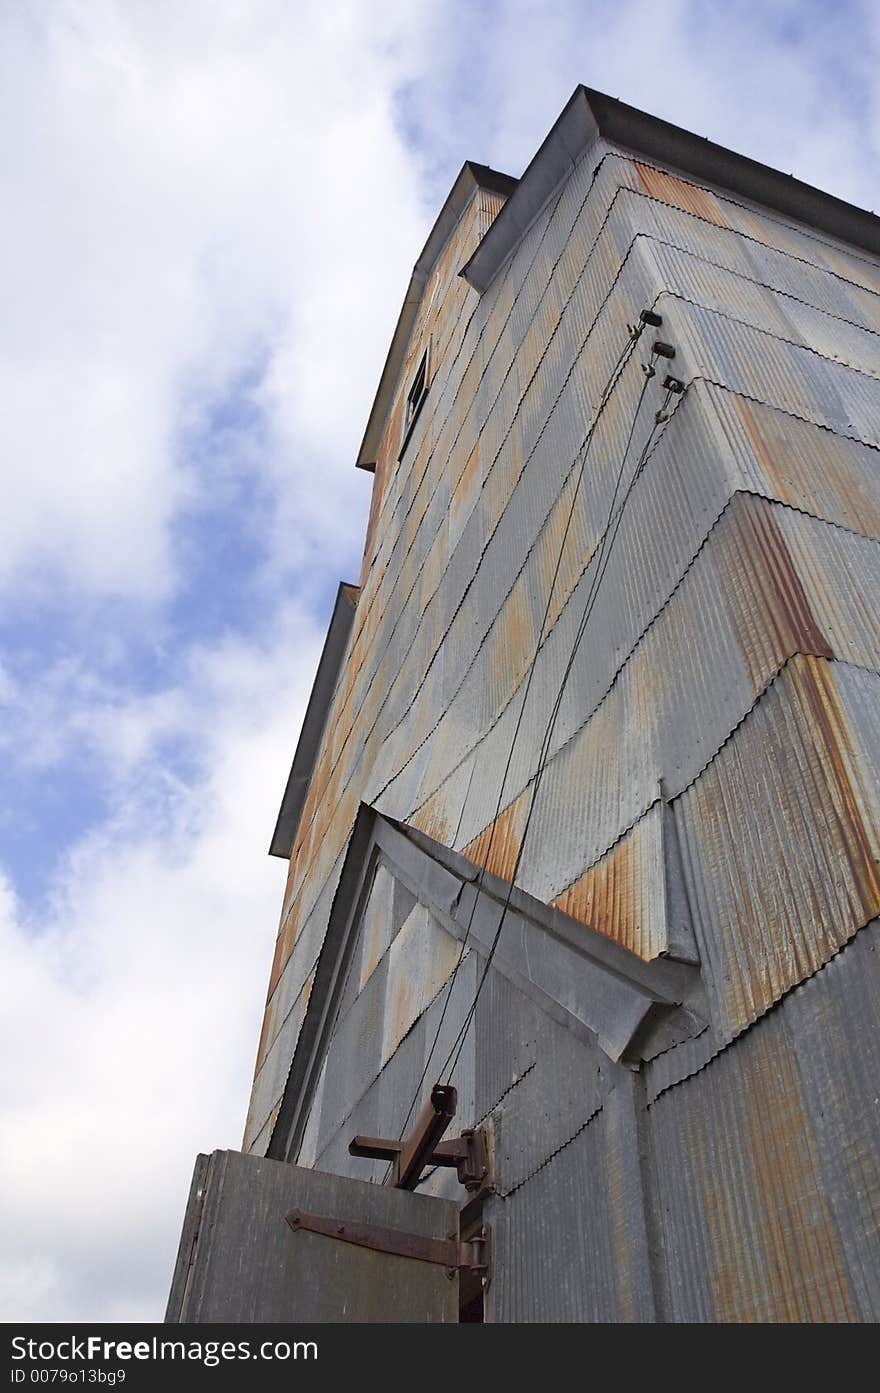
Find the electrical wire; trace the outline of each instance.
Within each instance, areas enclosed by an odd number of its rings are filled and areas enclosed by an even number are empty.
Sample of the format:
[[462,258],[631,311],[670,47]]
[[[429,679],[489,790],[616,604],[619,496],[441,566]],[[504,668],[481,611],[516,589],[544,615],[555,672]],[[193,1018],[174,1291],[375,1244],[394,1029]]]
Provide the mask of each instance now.
[[[457,960],[449,981],[441,1014],[420,1078],[399,1134],[402,1138],[427,1076],[448,1009],[457,975],[467,949],[479,894],[490,858],[499,813],[503,804],[504,792],[541,647],[543,643],[562,560],[590,450],[598,423],[647,325],[642,317],[631,330],[628,341],[619,354],[600,397],[593,421],[576,457],[577,474],[572,491],[572,498],[549,591],[540,631],[526,681],[524,692],[504,770],[484,861],[477,878],[477,887]],[[610,508],[612,515],[636,422],[653,369],[646,369],[646,376],[636,406]],[[600,543],[600,548],[608,529],[607,524]],[[457,1035],[452,1048],[454,1052],[459,1039]],[[472,1015],[473,1005],[469,1010],[468,1023]]]
[[440,1078],[448,1071],[449,1079],[457,1064],[497,947],[512,897],[542,779],[548,762],[553,733],[574,661],[588,624],[627,502],[647,460],[658,427],[667,419],[666,411],[673,393],[668,391],[663,407],[655,414],[654,422],[640,453],[635,469],[615,515],[614,506],[625,471],[626,457],[651,373],[646,378],[637,405],[617,480],[608,519],[597,553],[597,565],[584,609],[548,723],[539,755],[526,821],[497,926],[472,1003],[440,1071]]

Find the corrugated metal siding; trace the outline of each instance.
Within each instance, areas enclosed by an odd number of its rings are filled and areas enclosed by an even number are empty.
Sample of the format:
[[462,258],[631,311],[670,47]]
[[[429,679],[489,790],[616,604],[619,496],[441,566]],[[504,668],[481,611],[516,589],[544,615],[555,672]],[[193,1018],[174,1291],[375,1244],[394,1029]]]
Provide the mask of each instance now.
[[871,684],[875,717],[880,690],[880,676],[806,657],[791,661],[711,765],[674,805],[701,958],[713,986],[714,1025],[728,1038],[742,1030],[792,986],[816,970],[880,910],[880,831],[875,800],[866,795],[859,757],[860,747],[874,749],[878,734],[876,723],[853,732],[848,693]]
[[538,1057],[538,1041],[546,1020],[545,1013],[512,985],[507,978],[490,967],[477,1007],[474,1028],[475,1084],[475,1118],[483,1120],[535,1065]]
[[[361,799],[508,875],[516,859],[545,723],[581,617],[643,378],[635,356],[596,426],[582,488],[572,497],[580,452],[604,385],[639,309],[656,301],[688,392],[661,431],[633,488],[565,695],[519,881],[645,957],[685,951],[693,931],[708,992],[709,1030],[661,1054],[647,1069],[645,1114],[637,1085],[605,1073],[600,1050],[580,1044],[492,971],[457,1071],[461,1124],[486,1116],[497,1129],[496,1273],[489,1297],[495,1319],[652,1319],[654,1296],[675,1319],[877,1318],[880,1300],[867,1244],[876,1241],[872,1065],[858,1044],[877,1016],[868,969],[864,924],[880,912],[880,670],[879,268],[849,249],[621,154],[600,152],[574,169],[481,299],[456,274],[495,208],[481,195],[445,248],[417,319],[407,373],[431,338],[432,384],[415,434],[398,464],[405,373],[380,451],[374,517],[350,655],[331,709],[291,864],[247,1137],[256,1150],[267,1146],[349,835]],[[459,946],[380,868],[300,1153],[305,1161],[378,1180],[384,1167],[346,1155],[354,1130],[397,1134],[419,1085]],[[459,972],[434,1062],[446,1056],[475,992],[479,960],[470,953]],[[662,396],[655,381],[633,432],[631,474]],[[646,1240],[646,1195],[666,1258],[651,1292],[657,1245]],[[549,625],[523,712],[523,691],[549,597]],[[553,597],[548,594],[573,501],[574,509]],[[522,727],[504,789],[500,786],[517,721]],[[438,1173],[427,1185],[443,1193],[451,1178]],[[667,858],[670,827],[682,864]]]
[[687,1081],[662,1094],[649,1111],[661,1200],[659,1210],[672,1319],[686,1321],[823,1321],[874,1320],[880,1307],[880,1270],[876,1261],[880,1213],[877,1158],[880,1151],[880,1101],[877,1096],[879,982],[877,925],[864,931],[833,960],[744,1036]]
[[627,1090],[622,1086],[610,1094],[605,1104],[568,1142],[506,1198],[491,1201],[484,1212],[493,1226],[496,1268],[489,1294],[490,1319],[505,1322],[640,1322],[653,1319],[654,1309],[635,1135],[629,1117]]
[[[539,792],[521,872],[521,883],[540,898],[559,900],[565,886],[565,909],[581,918],[587,901],[570,887],[592,867],[582,885],[596,897],[594,928],[608,922],[612,936],[639,952],[640,925],[656,924],[655,954],[662,939],[662,910],[650,910],[652,854],[643,828],[602,863],[606,849],[656,801],[661,780],[669,798],[680,794],[712,759],[786,661],[798,653],[832,656],[880,669],[880,550],[876,543],[743,494],[727,510],[671,600],[646,633],[594,715],[582,724],[594,703],[587,683],[613,676],[613,651],[603,667],[588,642],[575,665],[550,751],[569,741],[550,762]],[[482,865],[490,840],[496,874],[512,868],[527,809],[527,798],[520,797],[495,825],[465,846],[466,854]],[[542,729],[538,718],[530,722],[517,772],[536,760]],[[548,703],[555,687],[540,664],[537,671]],[[598,653],[608,654],[607,628]],[[500,762],[502,742],[497,740],[494,757]],[[610,609],[618,592],[607,591]]]
[[605,934],[643,959],[650,960],[667,952],[669,947],[666,917],[665,879],[662,850],[662,806],[658,801],[631,833],[553,902],[558,908]]
[[[314,1165],[338,1173],[380,1181],[387,1167],[383,1164],[348,1156],[348,1143],[355,1134],[398,1136],[403,1132],[411,1102],[417,1097],[428,1054],[433,1049],[432,1060],[439,1069],[457,1036],[474,993],[476,982],[476,959],[468,954],[456,976],[447,1007],[445,989],[437,993],[379,1069],[362,1072],[357,1081],[343,1079],[337,1083],[331,1076],[312,1108],[320,1107],[320,1122],[309,1120],[307,1135],[314,1146]],[[474,1053],[471,1040],[460,1054],[451,1078],[458,1091],[457,1129],[473,1124],[475,1117]],[[340,1074],[341,1054],[331,1049],[332,1073]],[[301,1163],[306,1163],[305,1138],[300,1153]],[[423,1101],[421,1097],[409,1119],[409,1124]],[[368,1086],[362,1086],[367,1073],[373,1075]]]

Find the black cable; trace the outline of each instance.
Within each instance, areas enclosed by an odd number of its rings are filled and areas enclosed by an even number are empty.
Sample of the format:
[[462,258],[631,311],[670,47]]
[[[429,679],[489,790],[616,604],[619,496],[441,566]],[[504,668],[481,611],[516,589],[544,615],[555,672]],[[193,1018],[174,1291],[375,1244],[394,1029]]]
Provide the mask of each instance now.
[[[579,449],[573,468],[579,468],[572,492],[572,498],[535,650],[527,676],[525,688],[500,786],[498,800],[484,862],[489,862],[498,818],[503,802],[504,791],[530,690],[547,623],[580,488],[595,431],[613,392],[647,325],[642,319],[631,329],[629,340],[619,354],[600,397],[593,421]],[[474,899],[458,957],[449,981],[442,1011],[424,1067],[398,1137],[402,1138],[428,1073],[447,1012],[456,978],[467,948],[478,897],[478,893]],[[640,394],[625,453],[629,447],[635,422],[648,382],[647,377]],[[486,871],[485,863],[479,870],[478,886],[482,884]]]
[[[647,459],[657,428],[666,418],[665,412],[672,395],[669,391],[662,409],[658,411],[616,515],[613,511],[617,493],[625,471],[626,456],[651,373],[643,386],[636,409],[615,488],[608,520],[597,553],[599,559],[585,607],[551,714],[539,754],[534,783],[525,825],[499,920],[473,1000],[464,1021],[440,1072],[441,1079],[449,1066],[449,1078],[455,1069],[497,946],[512,896],[543,774],[547,766],[552,735],[575,658],[590,617],[627,501]],[[604,543],[610,535],[608,550],[604,553]]]

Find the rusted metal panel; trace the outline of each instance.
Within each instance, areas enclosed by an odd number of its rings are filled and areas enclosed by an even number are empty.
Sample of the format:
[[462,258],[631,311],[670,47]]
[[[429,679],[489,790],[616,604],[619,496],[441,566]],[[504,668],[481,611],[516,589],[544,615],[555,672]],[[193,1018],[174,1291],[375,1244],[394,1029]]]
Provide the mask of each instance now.
[[507,808],[473,841],[464,848],[464,853],[471,861],[504,880],[512,880],[523,835],[528,809],[529,797],[525,794]]
[[[617,678],[613,666],[616,643],[598,614],[596,633],[591,627],[572,673],[538,797],[522,866],[522,883],[541,899],[555,899],[596,862],[657,799],[661,782],[670,798],[681,792],[711,759],[787,660],[800,652],[831,657],[830,637],[848,631],[840,655],[874,668],[880,666],[880,638],[871,597],[880,580],[877,556],[872,556],[873,580],[866,566],[859,624],[837,615],[834,602],[825,600],[854,545],[876,549],[876,545],[743,494],[727,510],[667,606],[648,629]],[[641,915],[622,888],[631,882],[649,894],[642,876],[652,857],[639,855],[632,838],[581,887],[594,893],[596,915],[604,921],[604,893],[619,918],[615,936],[633,931],[634,919],[661,925],[662,917],[651,919],[644,901]],[[481,864],[491,841],[493,856],[504,855],[508,874],[521,838],[510,843],[507,824],[514,813],[506,811],[493,839],[490,827],[466,845],[466,853]],[[528,777],[544,727],[537,716],[520,738],[525,753],[512,772]],[[506,794],[521,829],[531,794],[515,795],[516,783],[510,778]],[[549,706],[555,687],[542,660],[535,679]],[[587,686],[581,675],[610,685],[606,697]],[[815,556],[824,558],[818,576]]]
[[677,177],[672,174],[646,164],[635,163],[634,167],[642,188],[651,197],[678,207],[720,227],[728,227],[720,200],[706,189]]
[[847,697],[852,690],[870,683],[875,705],[880,692],[880,676],[810,658],[795,658],[787,666],[705,772],[674,804],[701,959],[713,986],[714,1027],[724,1039],[738,1034],[793,986],[816,970],[880,910],[880,831],[875,800],[866,793],[859,749],[873,748],[878,737],[876,722],[854,733]]
[[[798,225],[762,208],[731,196],[720,187],[712,188],[655,166],[647,166],[618,150],[610,153],[609,160],[615,164],[620,182],[662,204],[681,210],[723,233],[724,228],[794,259],[801,259],[875,292],[880,292],[880,271],[876,259],[807,226]],[[643,170],[652,186],[646,187]]]
[[[751,1070],[736,1063],[754,1031],[762,1030],[850,955],[879,907],[876,861],[880,836],[876,542],[880,513],[877,420],[877,275],[865,259],[696,184],[614,155],[578,165],[481,300],[455,278],[451,252],[416,327],[439,350],[421,428],[398,465],[401,396],[389,425],[356,628],[302,819],[275,966],[250,1143],[261,1149],[279,1103],[289,1038],[275,1035],[330,916],[327,896],[361,798],[507,877],[517,859],[538,751],[586,599],[642,377],[636,356],[601,418],[578,499],[494,837],[490,829],[572,498],[572,469],[602,388],[638,310],[665,288],[658,305],[689,392],[662,431],[631,495],[566,692],[519,883],[630,950],[666,970],[660,955],[690,951],[680,920],[684,879],[711,999],[712,1028],[662,1051],[648,1068],[650,1116],[679,1098],[654,1160],[661,1188],[672,1176],[667,1278],[676,1319],[766,1318],[766,1310],[849,1317],[878,1307],[861,1241],[877,1217],[858,1199],[869,1156],[845,1106],[835,1111],[834,1072],[862,1097],[869,1077],[855,1058],[798,1053],[802,1096],[781,1105],[775,1138],[755,1140],[743,1101],[716,1103],[700,1080]],[[512,929],[491,975],[459,1066],[470,1109],[496,1112],[505,1199],[497,1201],[500,1265],[491,1299],[498,1319],[648,1319],[653,1308],[633,1109],[589,1093],[596,1080],[577,1061],[593,1047],[568,1039],[570,1058],[545,1041],[561,1028],[510,984],[536,957],[523,931]],[[373,935],[367,927],[302,1141],[301,1158],[378,1181],[382,1167],[346,1156],[349,1130],[395,1135],[418,1086],[460,945],[410,903],[400,934],[378,905]],[[744,1219],[730,1213],[709,1165],[679,1166],[681,1136],[708,1157],[712,1127]],[[477,985],[477,952],[464,960],[434,1063],[448,1053]],[[770,1180],[766,1205],[758,1192],[784,1146],[806,1189],[787,1202]],[[647,397],[629,458],[634,465],[661,397]],[[754,1066],[772,1108],[769,1083],[779,1042]],[[734,1273],[722,1269],[723,1249],[736,1239],[748,1246]],[[776,1306],[764,1291],[776,1261],[787,1265]],[[544,986],[567,959],[547,951],[539,966]],[[824,1245],[814,1265],[818,1294],[807,1292],[809,1242]],[[861,1140],[836,1171],[848,1126]],[[683,857],[670,874],[668,828]],[[825,1209],[809,1197],[820,1175]]]
[[689,1321],[849,1321],[857,1314],[840,1246],[819,1180],[817,1158],[809,1130],[808,1116],[791,1057],[769,1049],[757,1030],[688,1083],[663,1095],[652,1110],[652,1127],[663,1184],[662,1229],[674,1319]]
[[836,657],[861,667],[880,669],[880,542],[829,526],[797,512],[779,508],[774,511],[774,517],[806,604]]
[[861,931],[842,952],[694,1076],[663,1093],[648,1111],[662,1197],[659,1211],[673,1319],[688,1321],[811,1321],[876,1320],[880,1304],[880,1282],[876,1254],[880,1217],[877,1158],[880,1153],[880,1110],[873,1099],[878,1065],[876,1024],[880,1005],[876,924]]
[[631,235],[650,238],[657,243],[665,243],[721,269],[730,271],[862,327],[875,332],[880,331],[880,294],[823,266],[821,251],[810,259],[804,256],[794,257],[761,240],[745,237],[733,229],[722,229],[685,210],[663,205],[622,189],[614,201],[611,218],[625,223]]
[[715,419],[721,434],[721,447],[741,480],[742,486],[868,537],[880,538],[880,455],[877,450],[806,421],[720,388],[700,383],[694,387]]
[[877,380],[807,349],[665,293],[658,304],[670,321],[669,332],[674,332],[686,378],[701,377],[723,384],[735,391],[875,447],[880,447],[880,429],[876,410]]
[[662,805],[658,802],[626,837],[553,901],[558,908],[605,934],[646,961],[667,953],[669,947],[662,845]]

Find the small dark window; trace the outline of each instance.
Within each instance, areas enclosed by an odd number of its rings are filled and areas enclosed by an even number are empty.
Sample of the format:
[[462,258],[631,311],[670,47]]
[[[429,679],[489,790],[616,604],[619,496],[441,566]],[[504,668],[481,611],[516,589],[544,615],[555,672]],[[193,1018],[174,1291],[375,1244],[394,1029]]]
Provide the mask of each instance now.
[[427,393],[428,387],[428,348],[422,356],[407,395],[401,448],[400,455],[403,454]]

